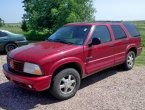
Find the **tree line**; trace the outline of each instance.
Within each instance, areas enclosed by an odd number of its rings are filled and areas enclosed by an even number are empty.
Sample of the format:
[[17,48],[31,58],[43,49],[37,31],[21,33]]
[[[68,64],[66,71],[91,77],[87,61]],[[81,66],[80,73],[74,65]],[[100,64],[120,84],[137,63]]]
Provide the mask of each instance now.
[[23,15],[22,28],[25,31],[33,30],[40,31],[46,30],[51,33],[52,32],[56,30],[58,28],[62,26],[67,23],[78,22],[91,22],[95,21],[94,12],[95,14],[95,9],[93,6],[93,1],[91,0],[23,0],[23,6],[26,13]]

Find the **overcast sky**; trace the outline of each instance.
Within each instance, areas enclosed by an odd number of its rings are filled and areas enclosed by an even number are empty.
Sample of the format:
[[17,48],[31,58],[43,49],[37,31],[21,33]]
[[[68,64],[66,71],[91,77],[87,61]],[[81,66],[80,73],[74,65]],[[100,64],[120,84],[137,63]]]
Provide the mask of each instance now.
[[[145,0],[94,0],[94,6],[98,12],[95,14],[96,20],[145,20]],[[21,4],[22,0],[0,0],[0,18],[4,19],[6,23],[16,23],[21,22],[24,11],[22,7],[23,4],[22,3]]]

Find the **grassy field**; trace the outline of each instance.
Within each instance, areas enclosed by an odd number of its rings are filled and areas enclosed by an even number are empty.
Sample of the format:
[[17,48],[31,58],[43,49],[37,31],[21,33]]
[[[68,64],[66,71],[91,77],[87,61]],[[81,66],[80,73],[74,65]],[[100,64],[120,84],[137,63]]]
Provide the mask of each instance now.
[[[141,55],[137,57],[136,62],[137,65],[145,65],[145,21],[134,21],[134,23],[137,27],[137,28],[141,34],[142,40],[142,46],[144,46],[143,51]],[[23,31],[21,29],[21,25],[18,23],[8,23],[10,24],[6,24],[4,27],[0,28],[1,29],[7,30],[15,33],[19,33],[23,34]],[[34,40],[33,42],[35,42]]]
[[136,24],[137,28],[138,29],[140,33],[142,38],[142,42],[143,50],[140,56],[137,57],[136,62],[137,65],[145,65],[145,21],[135,21],[137,22],[133,22]]
[[136,65],[145,65],[145,47],[144,47],[142,52],[141,55],[136,58]]
[[19,23],[9,23],[5,24],[2,28],[1,26],[0,29],[5,30],[7,30],[14,33],[22,34],[23,32],[21,28],[21,24]]
[[142,39],[142,46],[145,46],[145,21],[139,21],[137,22],[137,21],[133,23],[137,26],[137,28],[139,31],[141,35]]

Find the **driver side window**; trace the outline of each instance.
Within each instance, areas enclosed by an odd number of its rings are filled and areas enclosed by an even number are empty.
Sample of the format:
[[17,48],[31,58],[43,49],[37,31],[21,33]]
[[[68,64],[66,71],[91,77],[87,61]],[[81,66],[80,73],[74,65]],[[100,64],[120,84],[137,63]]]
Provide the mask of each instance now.
[[110,34],[110,33],[107,27],[105,26],[96,26],[96,27],[91,39],[96,38],[98,38],[101,42],[102,43],[110,42],[112,40]]

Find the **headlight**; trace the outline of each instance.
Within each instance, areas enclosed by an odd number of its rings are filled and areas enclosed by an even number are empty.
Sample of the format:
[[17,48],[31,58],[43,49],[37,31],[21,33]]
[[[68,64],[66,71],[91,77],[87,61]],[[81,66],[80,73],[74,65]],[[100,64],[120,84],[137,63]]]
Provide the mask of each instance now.
[[39,66],[38,65],[26,62],[25,61],[24,66],[23,72],[35,75],[42,75],[43,74]]

